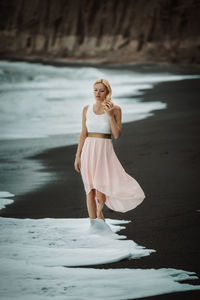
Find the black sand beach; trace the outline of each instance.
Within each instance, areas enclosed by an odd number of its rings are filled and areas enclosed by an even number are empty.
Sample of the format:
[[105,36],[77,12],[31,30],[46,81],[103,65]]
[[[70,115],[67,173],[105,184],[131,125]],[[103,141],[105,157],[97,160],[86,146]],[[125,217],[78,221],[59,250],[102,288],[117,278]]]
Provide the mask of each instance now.
[[[142,97],[143,101],[150,101],[159,100],[167,103],[167,109],[157,111],[149,118],[131,123],[123,124],[122,136],[117,140],[113,140],[115,151],[126,172],[135,178],[141,185],[145,193],[146,197],[142,204],[135,209],[124,214],[112,211],[104,206],[104,217],[108,218],[132,220],[122,232],[128,238],[143,246],[157,251],[149,256],[134,260],[126,260],[111,264],[88,266],[98,268],[173,268],[196,272],[198,277],[200,277],[199,263],[200,259],[200,243],[199,239],[200,219],[200,205],[199,199],[200,187],[199,183],[200,161],[200,104],[199,100],[200,90],[200,79],[191,79],[172,82],[162,83],[147,91]],[[56,173],[55,180],[37,190],[15,197],[15,202],[0,211],[0,216],[19,218],[83,218],[88,217],[86,205],[86,198],[81,176],[74,168],[74,161],[77,145],[60,147],[45,151],[31,159],[41,160],[46,166],[45,171]],[[145,298],[146,299],[199,299],[200,295],[199,291],[194,292],[174,293]],[[191,280],[187,283],[200,284],[200,280]]]

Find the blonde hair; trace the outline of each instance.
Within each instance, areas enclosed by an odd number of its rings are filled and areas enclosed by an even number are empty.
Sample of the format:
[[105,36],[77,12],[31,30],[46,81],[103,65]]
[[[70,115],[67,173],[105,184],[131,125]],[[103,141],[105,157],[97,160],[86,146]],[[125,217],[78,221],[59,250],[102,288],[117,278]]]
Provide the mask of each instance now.
[[104,100],[105,101],[111,101],[111,97],[112,91],[111,87],[108,81],[108,80],[102,78],[97,80],[96,80],[94,84],[93,85],[94,88],[96,84],[100,83],[104,84],[107,89],[107,94]]

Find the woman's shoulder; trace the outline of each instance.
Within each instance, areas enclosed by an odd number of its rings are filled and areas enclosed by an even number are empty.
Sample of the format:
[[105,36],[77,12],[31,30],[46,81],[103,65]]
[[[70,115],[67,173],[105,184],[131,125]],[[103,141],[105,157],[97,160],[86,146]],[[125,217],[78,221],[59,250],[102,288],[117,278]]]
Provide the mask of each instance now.
[[88,107],[92,105],[90,103],[84,106],[83,107],[83,111],[87,111]]
[[86,105],[85,105],[82,110],[83,115],[86,115],[88,109],[91,104],[90,103]]
[[118,113],[121,113],[121,107],[120,106],[115,104],[114,107],[114,111]]
[[121,110],[121,107],[118,105],[114,104],[114,109],[119,110]]

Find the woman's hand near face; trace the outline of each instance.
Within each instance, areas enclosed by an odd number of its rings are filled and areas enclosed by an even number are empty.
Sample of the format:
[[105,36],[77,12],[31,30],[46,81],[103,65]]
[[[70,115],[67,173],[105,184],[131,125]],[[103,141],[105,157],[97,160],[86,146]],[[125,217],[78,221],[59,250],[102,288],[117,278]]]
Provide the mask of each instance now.
[[114,106],[113,102],[109,101],[105,101],[103,105],[104,106],[104,110],[109,116],[113,116],[114,110]]

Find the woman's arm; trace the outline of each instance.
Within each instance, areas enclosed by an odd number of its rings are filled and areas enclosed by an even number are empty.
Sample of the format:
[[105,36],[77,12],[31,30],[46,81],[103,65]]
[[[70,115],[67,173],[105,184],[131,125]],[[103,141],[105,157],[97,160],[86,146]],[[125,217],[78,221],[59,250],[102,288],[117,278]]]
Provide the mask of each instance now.
[[79,139],[76,155],[76,158],[80,158],[81,153],[83,145],[85,140],[88,135],[86,124],[86,113],[88,106],[88,105],[84,107],[82,113],[82,129]]
[[122,117],[121,117],[122,115],[120,106],[115,106],[115,108],[112,114],[110,115],[109,115],[111,130],[113,135],[115,139],[118,139],[120,137],[122,130],[122,126],[121,121]]

